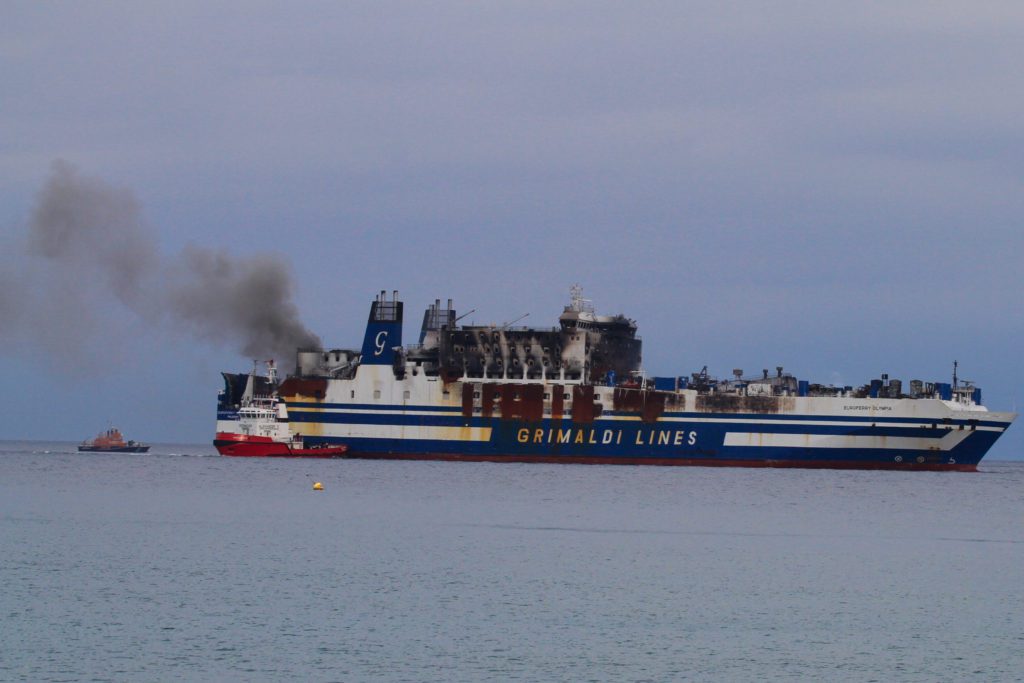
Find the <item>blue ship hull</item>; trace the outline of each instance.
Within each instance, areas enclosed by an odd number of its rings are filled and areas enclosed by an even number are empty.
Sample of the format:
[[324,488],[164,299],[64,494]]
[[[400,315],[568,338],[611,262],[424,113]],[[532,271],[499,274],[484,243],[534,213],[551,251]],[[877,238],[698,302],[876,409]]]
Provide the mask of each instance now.
[[[453,408],[450,415],[438,415],[438,407],[413,408],[406,406],[367,406],[297,402],[288,406],[292,428],[310,443],[346,443],[350,457],[488,461],[617,464],[938,470],[972,471],[1008,424],[998,420],[966,419],[939,422],[901,418],[849,419],[801,415],[772,416],[745,414],[667,413],[654,423],[643,423],[638,415],[613,412],[586,425],[568,419],[529,421],[492,417],[464,417]],[[392,438],[356,435],[397,428],[411,432],[423,427],[470,430],[489,435],[483,440]]]
[[557,328],[514,328],[509,325],[461,326],[450,299],[446,307],[438,299],[425,311],[417,345],[403,345],[403,302],[382,292],[372,303],[361,349],[299,349],[295,373],[278,385],[272,372],[267,379],[224,373],[225,387],[218,401],[218,432],[246,431],[237,421],[237,410],[267,391],[284,407],[290,431],[310,445],[346,445],[350,457],[525,462],[938,470],[973,470],[1017,415],[988,411],[981,403],[981,390],[971,383],[959,383],[954,366],[953,383],[912,380],[906,385],[886,374],[862,386],[827,386],[799,379],[779,367],[748,378],[737,368],[731,380],[717,380],[704,369],[688,376],[648,377],[641,369],[641,344],[634,321],[622,315],[600,316],[574,287],[571,304],[564,309]]

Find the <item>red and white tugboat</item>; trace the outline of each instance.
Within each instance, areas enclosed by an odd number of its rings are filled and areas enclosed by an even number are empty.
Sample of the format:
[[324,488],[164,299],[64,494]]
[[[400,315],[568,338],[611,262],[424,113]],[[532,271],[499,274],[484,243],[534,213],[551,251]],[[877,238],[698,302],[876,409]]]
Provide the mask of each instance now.
[[[237,411],[237,430],[216,432],[214,446],[222,456],[330,458],[344,457],[349,448],[342,444],[319,444],[306,447],[301,435],[292,434],[288,422],[286,405],[278,398],[276,369],[272,360],[267,360],[267,381],[258,383],[254,366]],[[269,393],[260,393],[256,386],[262,383]]]

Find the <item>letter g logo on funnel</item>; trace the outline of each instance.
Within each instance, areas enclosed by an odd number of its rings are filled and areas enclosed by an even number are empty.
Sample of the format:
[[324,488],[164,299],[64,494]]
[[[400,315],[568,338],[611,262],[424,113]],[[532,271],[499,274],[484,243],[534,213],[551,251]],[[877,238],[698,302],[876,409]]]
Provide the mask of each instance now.
[[379,356],[384,352],[387,336],[387,331],[381,331],[376,335],[375,342],[375,349],[374,356]]

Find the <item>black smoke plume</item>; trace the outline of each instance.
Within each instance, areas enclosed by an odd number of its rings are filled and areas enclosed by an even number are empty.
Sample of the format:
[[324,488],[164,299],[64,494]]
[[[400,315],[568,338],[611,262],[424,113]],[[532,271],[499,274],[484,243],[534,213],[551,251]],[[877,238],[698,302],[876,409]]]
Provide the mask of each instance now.
[[241,258],[191,245],[178,257],[161,259],[153,230],[144,222],[141,209],[131,190],[113,187],[101,180],[83,175],[73,165],[59,160],[53,163],[51,175],[39,194],[29,224],[23,259],[0,274],[0,315],[4,315],[6,330],[1,336],[71,354],[110,323],[114,302],[146,324],[166,323],[191,332],[202,339],[228,344],[248,358],[285,360],[293,358],[297,347],[320,347],[319,338],[302,325],[293,297],[293,284],[288,265],[273,256]]
[[256,257],[241,261],[224,253],[216,253],[190,246],[183,254],[180,278],[170,289],[170,311],[174,316],[190,325],[202,336],[219,341],[237,342],[242,353],[249,358],[292,358],[297,347],[319,348],[320,340],[299,322],[298,310],[292,300],[292,281],[285,263],[270,257]]

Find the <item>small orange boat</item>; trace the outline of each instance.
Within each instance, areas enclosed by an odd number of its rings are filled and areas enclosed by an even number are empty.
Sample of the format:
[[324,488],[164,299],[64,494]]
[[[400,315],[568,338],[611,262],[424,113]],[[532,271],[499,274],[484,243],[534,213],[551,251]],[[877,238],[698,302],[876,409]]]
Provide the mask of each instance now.
[[85,441],[77,447],[79,452],[112,452],[145,453],[149,451],[150,446],[133,440],[125,441],[120,431],[116,428],[111,427],[90,441]]

